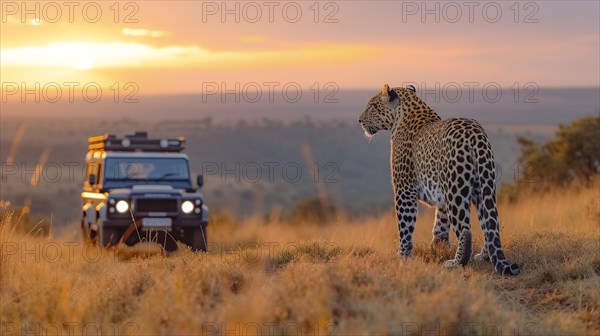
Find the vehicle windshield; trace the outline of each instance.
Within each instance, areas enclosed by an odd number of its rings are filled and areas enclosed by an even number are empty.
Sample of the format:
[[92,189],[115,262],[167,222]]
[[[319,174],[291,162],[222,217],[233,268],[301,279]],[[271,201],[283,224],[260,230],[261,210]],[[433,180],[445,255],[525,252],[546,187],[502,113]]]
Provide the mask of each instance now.
[[189,170],[187,160],[183,158],[107,158],[105,164],[105,180],[126,180],[157,181],[174,181],[189,180]]

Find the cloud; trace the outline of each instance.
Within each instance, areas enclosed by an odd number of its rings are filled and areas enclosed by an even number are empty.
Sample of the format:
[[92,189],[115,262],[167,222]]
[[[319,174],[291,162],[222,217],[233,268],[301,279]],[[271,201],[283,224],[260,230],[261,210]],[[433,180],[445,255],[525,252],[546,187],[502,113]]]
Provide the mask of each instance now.
[[122,34],[127,36],[140,37],[150,37],[155,38],[162,37],[168,35],[167,32],[155,30],[141,29],[123,28],[122,30]]
[[75,42],[59,42],[40,46],[33,46],[5,49],[0,50],[2,61],[2,67],[81,68],[81,64],[93,64],[93,68],[117,68],[121,67],[140,68],[184,68],[207,69],[254,69],[258,67],[270,68],[277,67],[296,67],[304,65],[315,66],[330,64],[337,64],[366,58],[375,54],[377,48],[365,45],[339,44],[307,44],[292,48],[284,48],[254,51],[214,51],[195,45],[184,46],[180,45],[157,47],[149,44],[116,42],[110,43]]

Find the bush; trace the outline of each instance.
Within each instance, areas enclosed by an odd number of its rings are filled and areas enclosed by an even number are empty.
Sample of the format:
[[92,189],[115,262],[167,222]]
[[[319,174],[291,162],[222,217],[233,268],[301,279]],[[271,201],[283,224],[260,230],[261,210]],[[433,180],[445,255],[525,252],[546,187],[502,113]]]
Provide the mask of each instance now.
[[560,125],[553,140],[541,145],[527,138],[519,137],[517,141],[521,148],[521,154],[519,158],[519,179],[515,184],[504,186],[501,195],[514,199],[521,190],[546,190],[552,187],[564,187],[574,184],[589,185],[600,173],[600,117],[588,117],[578,120],[568,125]]

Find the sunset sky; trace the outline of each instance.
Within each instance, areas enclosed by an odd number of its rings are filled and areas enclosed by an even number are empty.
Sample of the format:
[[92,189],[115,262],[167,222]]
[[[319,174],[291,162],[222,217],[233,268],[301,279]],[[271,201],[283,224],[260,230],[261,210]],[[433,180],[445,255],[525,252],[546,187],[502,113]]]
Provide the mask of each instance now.
[[529,3],[497,2],[484,13],[485,1],[471,8],[463,2],[431,2],[426,6],[433,11],[423,18],[422,2],[372,1],[302,2],[227,2],[224,9],[221,2],[179,1],[153,1],[119,2],[118,9],[112,1],[79,2],[72,8],[62,2],[27,2],[24,9],[21,2],[2,1],[0,56],[2,83],[98,82],[105,86],[134,82],[139,85],[140,94],[166,94],[200,92],[206,82],[229,83],[295,82],[303,84],[335,82],[341,88],[370,88],[403,83],[494,82],[506,86],[516,83],[535,82],[539,87],[599,86],[600,9],[597,1],[552,1]]

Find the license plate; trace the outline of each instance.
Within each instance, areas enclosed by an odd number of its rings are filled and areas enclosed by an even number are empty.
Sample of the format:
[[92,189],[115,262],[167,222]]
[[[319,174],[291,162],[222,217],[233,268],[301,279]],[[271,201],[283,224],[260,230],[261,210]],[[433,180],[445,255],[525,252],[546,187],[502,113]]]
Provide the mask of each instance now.
[[142,226],[145,227],[170,227],[172,226],[172,222],[171,218],[143,218],[142,221]]

